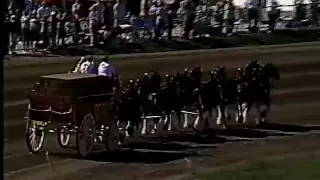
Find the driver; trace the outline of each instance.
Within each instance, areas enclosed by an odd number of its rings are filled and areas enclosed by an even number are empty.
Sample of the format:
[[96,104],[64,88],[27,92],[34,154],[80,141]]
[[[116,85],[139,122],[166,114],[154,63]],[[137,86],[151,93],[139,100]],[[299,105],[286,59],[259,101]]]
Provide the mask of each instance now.
[[109,59],[107,54],[102,60],[98,67],[98,75],[110,77],[112,77],[116,75],[116,72],[114,68],[111,64],[110,65],[108,61]]
[[71,73],[75,73],[80,72],[80,67],[82,63],[86,61],[86,59],[83,55],[77,63],[75,67],[68,72]]
[[93,63],[93,57],[91,56],[86,56],[84,62],[81,63],[79,71],[81,73],[88,73],[89,66]]

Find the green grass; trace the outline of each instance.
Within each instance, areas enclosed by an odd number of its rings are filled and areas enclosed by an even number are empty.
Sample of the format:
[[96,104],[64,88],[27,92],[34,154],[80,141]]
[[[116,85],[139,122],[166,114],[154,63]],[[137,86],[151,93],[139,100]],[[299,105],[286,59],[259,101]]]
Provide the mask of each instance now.
[[262,161],[251,164],[244,167],[237,167],[225,169],[208,173],[205,173],[198,176],[199,180],[320,180],[320,158],[306,159],[297,158],[297,160],[293,159],[287,159],[282,161],[270,162],[266,162]]

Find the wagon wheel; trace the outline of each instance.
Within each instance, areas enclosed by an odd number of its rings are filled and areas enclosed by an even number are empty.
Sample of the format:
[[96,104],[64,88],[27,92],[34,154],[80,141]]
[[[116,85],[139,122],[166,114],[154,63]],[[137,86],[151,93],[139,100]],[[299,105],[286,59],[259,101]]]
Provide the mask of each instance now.
[[61,129],[60,129],[57,135],[57,140],[60,147],[65,148],[69,145],[71,137],[71,133],[67,131],[69,130],[67,128],[63,128]]
[[77,136],[76,141],[78,154],[83,157],[86,157],[93,149],[95,145],[96,131],[95,124],[95,120],[92,114],[86,114],[83,118],[77,130]]
[[41,131],[39,124],[38,126],[39,121],[36,121],[28,119],[27,121],[26,128],[26,141],[27,147],[30,152],[35,153],[39,152],[42,148],[44,144],[45,133],[42,129]]

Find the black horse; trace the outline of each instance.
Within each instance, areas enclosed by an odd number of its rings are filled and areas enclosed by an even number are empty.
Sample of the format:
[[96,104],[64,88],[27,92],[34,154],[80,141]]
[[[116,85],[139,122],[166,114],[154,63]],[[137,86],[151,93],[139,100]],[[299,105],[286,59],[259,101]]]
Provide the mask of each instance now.
[[159,104],[157,100],[158,98],[158,94],[160,90],[161,83],[161,79],[160,75],[156,72],[151,70],[150,74],[146,73],[145,73],[143,78],[140,82],[139,88],[140,90],[140,98],[142,107],[143,117],[143,123],[142,134],[146,134],[147,124],[147,119],[152,119],[154,127],[151,133],[153,134],[157,128],[156,129],[158,121],[159,122],[161,114],[161,109]]
[[178,73],[176,77],[176,80],[181,90],[180,96],[181,100],[181,107],[184,111],[184,121],[183,126],[184,128],[188,126],[188,114],[192,114],[196,116],[196,119],[193,124],[193,127],[197,126],[197,122],[199,122],[200,118],[201,105],[200,90],[202,87],[202,74],[201,67],[199,66],[193,66],[189,72],[186,68],[183,74]]
[[264,122],[270,107],[271,97],[270,97],[273,86],[273,80],[279,80],[280,78],[279,70],[271,63],[267,63],[259,68],[254,68],[247,70],[244,78],[245,80],[238,84],[238,89],[239,97],[238,112],[237,114],[239,118],[240,122],[245,122],[248,120],[249,112],[252,106],[255,105],[259,116],[256,120],[256,123]]
[[182,106],[181,99],[181,91],[178,84],[173,75],[166,75],[166,81],[164,86],[162,87],[157,95],[157,102],[159,107],[164,113],[165,117],[163,121],[167,130],[171,130],[172,128],[172,113],[175,113],[178,119],[178,123],[181,128],[181,112]]
[[125,124],[125,129],[124,127],[127,136],[132,136],[134,132],[139,126],[141,122],[141,117],[142,115],[140,107],[141,107],[141,103],[138,89],[135,81],[131,80],[130,81],[128,87],[125,89],[120,90],[117,94],[118,95],[117,100],[117,119],[119,123],[119,126]]

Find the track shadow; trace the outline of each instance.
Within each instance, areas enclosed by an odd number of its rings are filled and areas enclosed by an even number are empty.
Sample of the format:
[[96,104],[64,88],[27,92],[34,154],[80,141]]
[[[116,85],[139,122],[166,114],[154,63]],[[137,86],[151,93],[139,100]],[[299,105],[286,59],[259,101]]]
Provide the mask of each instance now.
[[175,143],[165,144],[157,142],[149,143],[151,142],[136,142],[134,143],[130,143],[125,145],[122,149],[112,152],[107,152],[101,149],[103,148],[97,148],[100,149],[85,158],[80,157],[74,153],[68,152],[70,153],[52,153],[53,156],[71,159],[82,159],[103,162],[130,163],[135,163],[154,164],[163,163],[180,159],[191,156],[197,156],[197,151],[191,149],[192,147],[185,145],[173,144]]
[[156,136],[144,137],[146,138],[153,141],[172,142],[172,141],[177,142],[186,142],[200,144],[222,144],[226,142],[237,141],[244,141],[242,140],[230,140],[223,137],[216,136],[216,134],[215,130],[205,130],[207,131],[200,133],[202,134],[198,134],[194,132],[169,132],[161,136]]
[[257,126],[256,127],[256,128],[261,129],[270,130],[274,130],[286,132],[305,132],[315,130],[320,130],[320,124],[318,127],[317,125],[313,126],[307,126],[297,125],[289,124],[271,123],[264,123]]
[[217,129],[216,132],[217,134],[225,136],[231,136],[243,138],[265,138],[269,136],[270,135],[266,132],[261,131],[248,128],[230,127],[226,128],[228,129]]
[[[160,138],[158,139],[146,139],[132,140],[123,145],[123,148],[138,149],[165,151],[183,151],[194,150],[200,148],[200,147],[192,145],[182,144],[175,142],[170,142]],[[215,146],[201,146],[201,148],[212,148]]]

